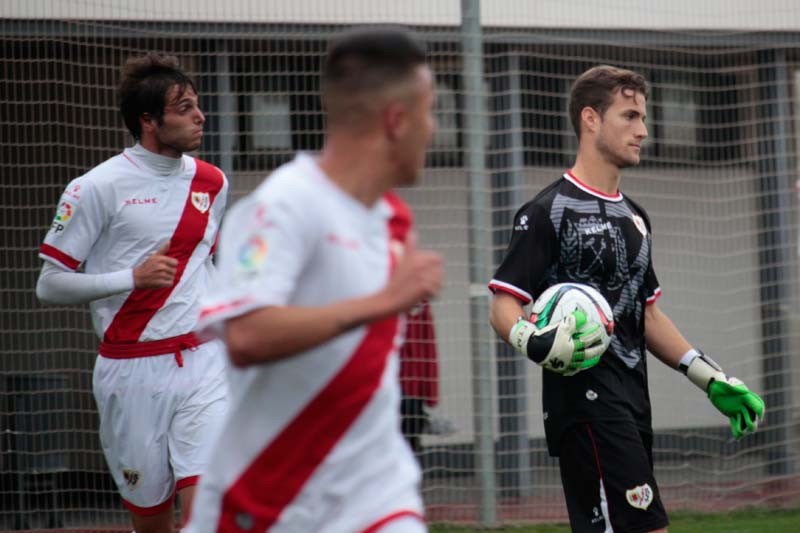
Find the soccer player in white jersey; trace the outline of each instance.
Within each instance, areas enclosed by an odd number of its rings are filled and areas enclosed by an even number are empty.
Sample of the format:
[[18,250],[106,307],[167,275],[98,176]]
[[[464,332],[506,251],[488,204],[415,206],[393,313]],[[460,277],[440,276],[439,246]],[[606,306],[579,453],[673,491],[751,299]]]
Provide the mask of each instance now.
[[384,27],[357,29],[336,39],[329,48],[322,76],[322,97],[327,113],[326,139],[320,157],[301,154],[275,172],[231,211],[220,236],[219,283],[204,308],[200,323],[224,336],[232,363],[231,408],[212,452],[211,464],[200,483],[188,531],[192,533],[251,531],[337,533],[426,531],[419,488],[420,470],[400,431],[399,411],[398,350],[402,340],[402,312],[438,293],[443,279],[440,255],[416,248],[413,233],[393,240],[388,225],[397,207],[397,197],[389,194],[393,187],[415,183],[435,128],[433,78],[421,46],[404,30]]
[[201,303],[215,273],[211,258],[226,200],[228,181],[220,169],[185,154],[200,147],[205,119],[194,86],[173,57],[153,54],[129,59],[123,67],[119,88],[120,108],[124,121],[137,143],[71,182],[58,203],[56,216],[39,252],[44,262],[37,286],[37,295],[44,303],[69,304],[89,302],[96,331],[102,340],[94,369],[93,388],[100,415],[100,437],[106,460],[137,533],[164,533],[174,531],[174,498],[177,490],[184,519],[188,516],[198,476],[204,471],[212,431],[220,425],[227,401],[224,347],[220,341],[203,342],[194,334]]

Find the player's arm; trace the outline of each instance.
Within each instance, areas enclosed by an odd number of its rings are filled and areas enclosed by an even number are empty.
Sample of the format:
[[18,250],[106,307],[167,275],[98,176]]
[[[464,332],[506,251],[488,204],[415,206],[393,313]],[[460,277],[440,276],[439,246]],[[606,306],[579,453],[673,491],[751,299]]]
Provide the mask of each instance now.
[[442,260],[439,254],[417,249],[410,238],[403,258],[399,263],[386,286],[376,293],[364,297],[341,301],[330,305],[317,307],[279,306],[262,307],[226,321],[224,333],[230,359],[235,366],[242,367],[281,359],[315,347],[341,334],[360,326],[406,311],[423,300],[432,298],[438,294],[442,284]]
[[142,289],[170,287],[173,283],[178,261],[168,255],[169,241],[136,268],[100,274],[89,274],[67,270],[45,260],[37,282],[36,291],[38,299],[44,304],[82,304],[138,288]]
[[37,282],[36,291],[38,299],[45,304],[81,304],[133,289],[134,282],[132,268],[105,274],[88,274],[69,271],[48,262],[44,262]]
[[598,363],[605,348],[600,342],[601,334],[599,325],[577,335],[576,331],[582,328],[587,319],[584,313],[576,311],[566,317],[560,322],[540,328],[524,318],[525,313],[519,300],[514,296],[502,291],[496,291],[491,301],[490,310],[490,322],[496,333],[518,351],[541,366],[559,373],[569,375],[593,366]]
[[738,379],[726,376],[721,367],[712,359],[690,345],[667,315],[660,310],[656,304],[647,305],[645,313],[645,335],[647,347],[656,357],[669,366],[682,372],[699,388],[706,393],[713,405],[730,420],[733,435],[737,439],[748,433],[754,432],[763,418],[765,407],[763,400],[755,393],[751,391]]

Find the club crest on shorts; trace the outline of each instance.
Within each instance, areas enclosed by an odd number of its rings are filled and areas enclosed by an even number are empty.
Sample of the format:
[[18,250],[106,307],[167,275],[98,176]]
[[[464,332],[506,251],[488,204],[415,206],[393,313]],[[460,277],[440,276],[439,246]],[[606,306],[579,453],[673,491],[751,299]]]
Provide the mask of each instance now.
[[638,486],[626,491],[626,500],[631,506],[642,510],[646,510],[652,502],[654,497],[653,490],[646,482],[645,484]]
[[138,485],[141,479],[141,473],[137,470],[132,469],[125,466],[122,471],[123,475],[126,485],[130,490],[134,490]]
[[643,236],[647,237],[647,228],[645,223],[642,217],[638,215],[634,214],[631,217],[636,227],[640,232]]
[[199,192],[191,191],[191,201],[194,207],[201,213],[207,212],[210,206],[210,198],[209,193],[205,192]]

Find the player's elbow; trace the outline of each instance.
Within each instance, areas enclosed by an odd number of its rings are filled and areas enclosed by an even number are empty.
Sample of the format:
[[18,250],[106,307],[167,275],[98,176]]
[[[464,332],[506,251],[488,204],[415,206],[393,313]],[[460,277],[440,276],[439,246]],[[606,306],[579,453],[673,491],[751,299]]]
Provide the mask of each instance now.
[[37,282],[36,289],[36,295],[39,302],[45,305],[55,305],[60,303],[55,296],[48,283],[44,278],[40,276]]
[[255,357],[251,346],[240,336],[228,332],[226,340],[228,356],[233,366],[239,368],[244,368],[257,363],[257,359]]
[[239,368],[243,368],[268,361],[273,357],[269,352],[269,343],[264,342],[253,328],[241,323],[234,319],[226,324],[225,340],[227,347],[228,356],[233,366]]

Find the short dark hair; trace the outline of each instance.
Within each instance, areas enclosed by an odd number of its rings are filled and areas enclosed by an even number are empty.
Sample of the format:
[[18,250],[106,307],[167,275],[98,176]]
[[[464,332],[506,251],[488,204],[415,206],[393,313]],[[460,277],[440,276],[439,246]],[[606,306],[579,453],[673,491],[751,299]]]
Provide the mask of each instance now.
[[601,65],[592,68],[580,75],[574,83],[570,93],[568,107],[569,117],[576,135],[580,140],[581,122],[581,112],[586,107],[590,107],[603,116],[610,106],[613,100],[613,95],[619,90],[629,90],[635,93],[642,93],[647,100],[648,96],[648,86],[644,76],[636,72],[607,65]]
[[146,55],[128,58],[124,63],[118,88],[119,106],[125,124],[135,139],[140,140],[142,131],[139,120],[142,115],[147,114],[161,122],[166,104],[167,93],[176,85],[180,96],[189,87],[196,92],[194,83],[182,70],[176,57],[152,53]]
[[323,103],[328,113],[328,122],[334,122],[346,118],[359,110],[377,92],[397,85],[410,78],[417,67],[426,63],[426,52],[424,47],[410,31],[398,26],[370,26],[355,28],[335,38],[329,45],[322,73],[322,95]]

